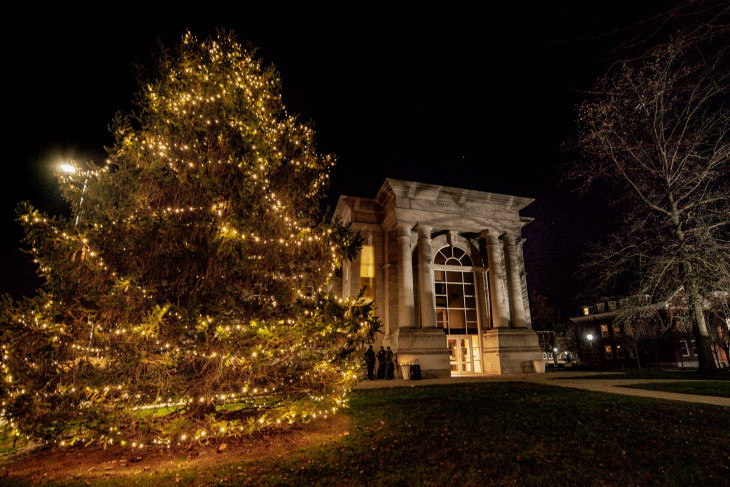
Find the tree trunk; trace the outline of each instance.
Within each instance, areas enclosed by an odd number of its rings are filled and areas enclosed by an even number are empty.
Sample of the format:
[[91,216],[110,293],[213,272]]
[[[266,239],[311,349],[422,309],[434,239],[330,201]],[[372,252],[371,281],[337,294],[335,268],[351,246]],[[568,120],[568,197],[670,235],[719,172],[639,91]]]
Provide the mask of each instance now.
[[[683,369],[685,368],[684,364],[682,350],[681,351],[681,346],[680,344],[679,359],[681,364],[681,368]],[[676,347],[674,350],[676,354]]]
[[[696,283],[691,278],[691,271],[685,273],[685,290],[693,334],[696,342],[698,353],[699,370],[704,371],[717,370],[717,365],[714,359],[712,349],[712,342],[706,325],[702,303]],[[692,268],[687,264],[685,270]]]
[[216,412],[216,408],[214,404],[206,402],[202,403],[194,403],[189,410],[189,414],[192,418],[199,419],[203,419],[206,415],[210,414],[214,414]]

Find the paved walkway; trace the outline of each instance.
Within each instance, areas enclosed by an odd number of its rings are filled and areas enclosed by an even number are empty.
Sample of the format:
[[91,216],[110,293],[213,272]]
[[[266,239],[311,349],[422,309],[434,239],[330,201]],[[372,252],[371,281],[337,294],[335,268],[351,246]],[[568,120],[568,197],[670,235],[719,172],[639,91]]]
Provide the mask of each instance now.
[[615,372],[552,372],[543,374],[510,374],[490,376],[469,376],[433,379],[426,379],[415,381],[398,379],[392,380],[361,381],[355,389],[369,389],[425,386],[439,384],[448,384],[482,382],[531,382],[545,385],[641,397],[671,400],[730,407],[730,398],[677,393],[621,387],[628,385],[654,383],[688,382],[686,380],[664,379],[616,379],[584,378],[603,375],[616,376]]

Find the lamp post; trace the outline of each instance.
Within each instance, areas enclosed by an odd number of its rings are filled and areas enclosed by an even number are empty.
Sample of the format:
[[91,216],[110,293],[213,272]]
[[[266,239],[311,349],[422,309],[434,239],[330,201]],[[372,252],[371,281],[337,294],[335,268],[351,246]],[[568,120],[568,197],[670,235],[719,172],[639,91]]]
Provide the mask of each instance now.
[[595,362],[595,354],[593,344],[593,340],[594,336],[591,334],[587,334],[586,337],[590,344],[592,362]]
[[[79,208],[75,222],[75,226],[77,226],[79,222],[85,191],[87,186],[88,178],[88,172],[85,177],[82,189],[82,192],[79,204]],[[77,171],[76,167],[71,163],[65,163],[60,166],[60,170],[68,174],[75,174]]]
[[[85,192],[87,185],[89,172],[86,172],[84,179],[81,196],[79,204],[79,209],[75,221],[75,226],[78,226],[79,221]],[[65,173],[69,175],[76,174],[78,171],[75,166],[72,162],[68,163],[64,163],[60,165],[60,170]],[[89,343],[87,348],[87,352],[90,352],[94,334],[94,323],[90,321],[90,330]]]

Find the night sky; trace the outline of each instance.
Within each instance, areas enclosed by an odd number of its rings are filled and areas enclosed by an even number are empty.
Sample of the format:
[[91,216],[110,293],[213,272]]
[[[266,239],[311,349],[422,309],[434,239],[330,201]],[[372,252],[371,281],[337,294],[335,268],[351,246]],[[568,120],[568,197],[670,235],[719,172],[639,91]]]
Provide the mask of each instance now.
[[137,65],[148,66],[156,45],[175,45],[187,28],[201,37],[220,27],[231,29],[258,49],[258,58],[277,67],[283,79],[283,99],[289,110],[314,123],[319,151],[338,156],[327,203],[333,209],[340,193],[373,198],[386,177],[537,198],[523,213],[537,219],[524,230],[528,286],[561,302],[576,293],[574,274],[577,254],[590,236],[601,233],[601,202],[581,202],[559,183],[559,169],[569,155],[560,148],[571,137],[578,100],[618,55],[614,48],[633,33],[636,23],[668,8],[674,1],[535,1],[412,3],[339,2],[324,6],[308,5],[315,2],[206,2],[192,8],[179,1],[171,4],[118,2],[62,2],[4,7],[3,109],[5,124],[0,200],[0,293],[31,294],[36,283],[30,259],[18,250],[23,231],[14,219],[16,205],[24,199],[51,213],[69,213],[55,186],[51,167],[63,158],[104,161],[104,147],[113,143],[107,127],[117,111],[130,111],[137,88]]

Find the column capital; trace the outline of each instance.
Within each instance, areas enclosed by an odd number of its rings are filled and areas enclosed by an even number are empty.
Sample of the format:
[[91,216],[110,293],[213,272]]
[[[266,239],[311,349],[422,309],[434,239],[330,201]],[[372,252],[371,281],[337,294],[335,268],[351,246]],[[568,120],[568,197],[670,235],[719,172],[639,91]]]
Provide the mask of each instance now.
[[487,228],[489,229],[482,230],[479,235],[480,237],[485,239],[487,245],[495,245],[499,243],[499,237],[504,233],[492,228]]
[[419,239],[424,238],[431,238],[431,235],[433,228],[432,226],[418,223],[417,227],[418,235]]
[[506,245],[514,245],[517,249],[521,249],[526,240],[521,234],[517,233],[504,233],[503,239]]
[[399,237],[407,236],[410,237],[412,228],[413,228],[413,224],[409,223],[405,223],[401,222],[396,225],[396,227],[397,233]]

